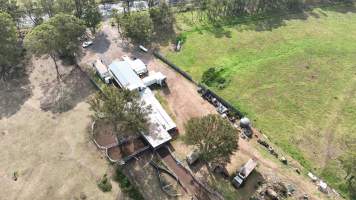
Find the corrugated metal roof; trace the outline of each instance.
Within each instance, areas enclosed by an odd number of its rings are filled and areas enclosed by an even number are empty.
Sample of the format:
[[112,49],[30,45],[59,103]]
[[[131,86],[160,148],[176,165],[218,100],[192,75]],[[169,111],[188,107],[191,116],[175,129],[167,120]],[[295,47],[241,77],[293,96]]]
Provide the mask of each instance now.
[[109,65],[109,69],[113,75],[114,79],[120,84],[120,86],[128,89],[131,90],[139,89],[140,90],[144,88],[145,88],[145,86],[142,81],[132,69],[129,64],[128,62],[124,61],[115,60]]
[[120,85],[122,87],[131,90],[140,89],[140,98],[146,105],[151,107],[152,111],[149,116],[150,120],[150,127],[148,133],[142,133],[143,136],[152,147],[155,148],[171,140],[172,138],[168,132],[170,130],[176,128],[176,125],[171,118],[166,112],[161,105],[154,95],[152,91],[144,86],[143,82],[126,61],[120,61],[116,60],[111,64],[109,65],[109,69],[113,75],[115,79]]

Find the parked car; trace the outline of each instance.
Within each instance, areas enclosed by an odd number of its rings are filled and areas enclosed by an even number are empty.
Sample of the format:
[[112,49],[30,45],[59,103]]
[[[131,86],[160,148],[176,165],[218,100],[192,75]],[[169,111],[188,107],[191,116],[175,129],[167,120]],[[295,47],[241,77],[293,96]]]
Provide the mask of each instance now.
[[89,40],[90,41],[85,41],[82,45],[83,48],[86,48],[93,44],[93,41]]

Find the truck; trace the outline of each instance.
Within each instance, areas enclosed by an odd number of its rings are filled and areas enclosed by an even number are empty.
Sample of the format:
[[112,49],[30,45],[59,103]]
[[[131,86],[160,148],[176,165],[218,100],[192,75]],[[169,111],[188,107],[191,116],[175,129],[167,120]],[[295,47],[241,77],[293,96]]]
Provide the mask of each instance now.
[[101,61],[103,60],[98,60],[100,59],[96,60],[93,64],[94,69],[95,67],[96,72],[103,81],[108,84],[109,83],[110,83],[111,78],[112,78],[107,66]]
[[256,167],[257,165],[257,161],[253,159],[249,159],[240,169],[237,174],[232,181],[233,185],[237,188],[240,188],[243,184],[247,178]]

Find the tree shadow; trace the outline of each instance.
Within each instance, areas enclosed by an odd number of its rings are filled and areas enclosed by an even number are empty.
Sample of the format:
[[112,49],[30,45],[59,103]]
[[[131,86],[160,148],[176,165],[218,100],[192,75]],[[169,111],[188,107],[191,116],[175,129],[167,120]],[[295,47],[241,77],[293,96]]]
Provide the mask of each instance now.
[[49,83],[41,86],[44,95],[40,101],[40,106],[42,110],[46,111],[50,111],[54,113],[60,113],[68,111],[74,108],[77,104],[81,102],[85,99],[95,91],[95,89],[86,74],[79,69],[78,67],[74,67],[69,74],[65,75],[62,79],[60,84],[56,79]]
[[95,39],[93,44],[91,46],[87,47],[87,49],[95,53],[104,53],[109,49],[111,42],[108,38],[108,35],[106,33],[102,32],[100,32]]
[[20,110],[22,105],[32,96],[32,88],[30,84],[29,75],[27,71],[27,73],[23,70],[18,70],[9,77],[9,80],[3,81],[5,82],[0,82],[0,120],[4,117],[8,118],[9,117],[15,114]]

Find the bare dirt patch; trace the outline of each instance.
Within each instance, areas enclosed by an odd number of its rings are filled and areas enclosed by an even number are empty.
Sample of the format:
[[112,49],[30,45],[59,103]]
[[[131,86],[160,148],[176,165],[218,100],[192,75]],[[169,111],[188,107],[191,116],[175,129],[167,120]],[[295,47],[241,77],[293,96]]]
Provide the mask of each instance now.
[[[40,86],[55,79],[55,71],[50,61],[44,59],[34,60],[34,67],[33,71],[29,76],[29,80],[33,95],[29,99],[24,98],[22,105],[11,111],[12,115],[8,115],[0,120],[0,132],[6,133],[0,135],[0,158],[0,181],[2,185],[0,188],[0,199],[45,199],[78,199],[82,196],[86,196],[89,199],[124,199],[117,184],[113,184],[112,192],[104,193],[97,188],[97,181],[106,173],[111,174],[111,168],[106,160],[91,141],[89,135],[89,125],[91,121],[89,108],[88,104],[82,101],[77,103],[71,110],[61,114],[54,114],[50,112],[44,112],[40,107],[40,100],[44,94]],[[18,179],[14,181],[13,176],[16,172]],[[21,90],[18,94],[13,94],[21,96]]]
[[108,148],[112,146],[113,144],[117,144],[117,140],[115,135],[113,133],[113,128],[112,124],[109,123],[101,120],[97,120],[95,123],[93,131],[93,138],[98,144],[99,145]]

